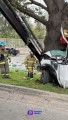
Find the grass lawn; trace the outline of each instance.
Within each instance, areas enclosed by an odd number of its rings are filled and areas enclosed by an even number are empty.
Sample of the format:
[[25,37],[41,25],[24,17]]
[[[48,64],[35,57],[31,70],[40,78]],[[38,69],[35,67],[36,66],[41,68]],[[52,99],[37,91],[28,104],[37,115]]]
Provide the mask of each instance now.
[[26,77],[27,73],[28,72],[18,71],[10,71],[10,75],[11,79],[3,78],[2,78],[0,74],[0,83],[9,84],[13,85],[26,87],[38,89],[48,91],[59,93],[62,94],[60,93],[67,94],[68,94],[68,89],[65,89],[61,87],[55,86],[53,84],[49,83],[44,85],[45,84],[40,84],[36,82],[36,81],[40,79],[38,75],[36,74],[34,74],[34,78],[32,79],[27,79],[23,77]]

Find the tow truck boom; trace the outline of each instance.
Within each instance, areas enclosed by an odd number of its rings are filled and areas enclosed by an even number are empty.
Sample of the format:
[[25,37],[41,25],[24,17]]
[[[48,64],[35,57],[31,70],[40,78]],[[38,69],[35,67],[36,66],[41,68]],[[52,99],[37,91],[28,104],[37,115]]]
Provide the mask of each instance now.
[[33,38],[35,39],[32,39],[30,38],[28,30],[26,29],[27,25],[26,28],[24,24],[23,25],[24,20],[23,16],[21,21],[21,19],[17,14],[8,0],[0,0],[0,10],[1,12],[4,16],[9,22],[19,35],[25,43],[31,50],[40,62],[41,58],[41,57],[43,50],[43,49],[39,42],[38,43],[37,39]]

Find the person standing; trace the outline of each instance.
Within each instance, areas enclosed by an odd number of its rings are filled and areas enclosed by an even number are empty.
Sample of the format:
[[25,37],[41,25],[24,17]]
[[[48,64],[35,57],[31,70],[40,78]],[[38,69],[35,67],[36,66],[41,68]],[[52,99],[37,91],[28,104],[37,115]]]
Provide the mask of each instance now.
[[25,59],[24,63],[28,71],[28,76],[26,77],[31,78],[33,78],[33,69],[37,60],[32,52],[30,52],[30,56],[29,54]]
[[1,53],[0,51],[1,59],[0,63],[1,69],[1,73],[3,78],[9,78],[9,66],[8,62],[9,56],[8,52],[5,48],[5,44],[6,46],[5,42],[2,42],[1,51],[0,49]]

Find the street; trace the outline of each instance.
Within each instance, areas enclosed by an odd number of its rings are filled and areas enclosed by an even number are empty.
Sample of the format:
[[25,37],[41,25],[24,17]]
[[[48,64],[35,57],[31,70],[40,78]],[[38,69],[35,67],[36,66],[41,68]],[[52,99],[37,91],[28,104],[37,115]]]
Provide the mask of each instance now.
[[[50,99],[43,96],[41,97],[40,95],[24,94],[24,93],[12,90],[8,91],[9,90],[4,91],[6,90],[0,90],[0,120],[68,120],[68,103],[66,101],[62,102],[59,99],[58,101],[54,99],[54,101],[52,98]],[[31,113],[32,112],[34,113]]]
[[[11,55],[11,62],[9,63],[9,67],[14,69],[21,70],[26,70],[24,63],[25,58],[28,54],[29,56],[29,51],[28,47],[23,47],[21,51],[20,49],[20,53],[18,55],[14,56]],[[23,63],[23,64],[22,65],[22,63]]]

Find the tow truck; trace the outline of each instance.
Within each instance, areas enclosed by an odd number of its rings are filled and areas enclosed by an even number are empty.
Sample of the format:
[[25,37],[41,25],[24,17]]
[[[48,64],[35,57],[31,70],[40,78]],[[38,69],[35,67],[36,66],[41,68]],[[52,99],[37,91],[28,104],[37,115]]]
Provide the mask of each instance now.
[[[0,0],[0,11],[8,21],[18,34],[24,42],[30,49],[34,54],[38,60],[40,64],[40,67],[42,71],[41,80],[41,82],[45,83],[44,84],[49,82],[53,82],[59,85],[60,85],[60,83],[58,79],[56,70],[57,68],[57,61],[61,61],[60,60],[62,61],[62,58],[54,57],[50,56],[46,53],[44,53],[44,50],[42,46],[37,39],[31,30],[27,22],[24,17],[25,16],[20,17],[15,11],[13,7],[8,0]],[[31,33],[32,37],[30,37],[30,33]],[[45,62],[42,61],[44,60]],[[64,57],[65,59],[65,56]]]

